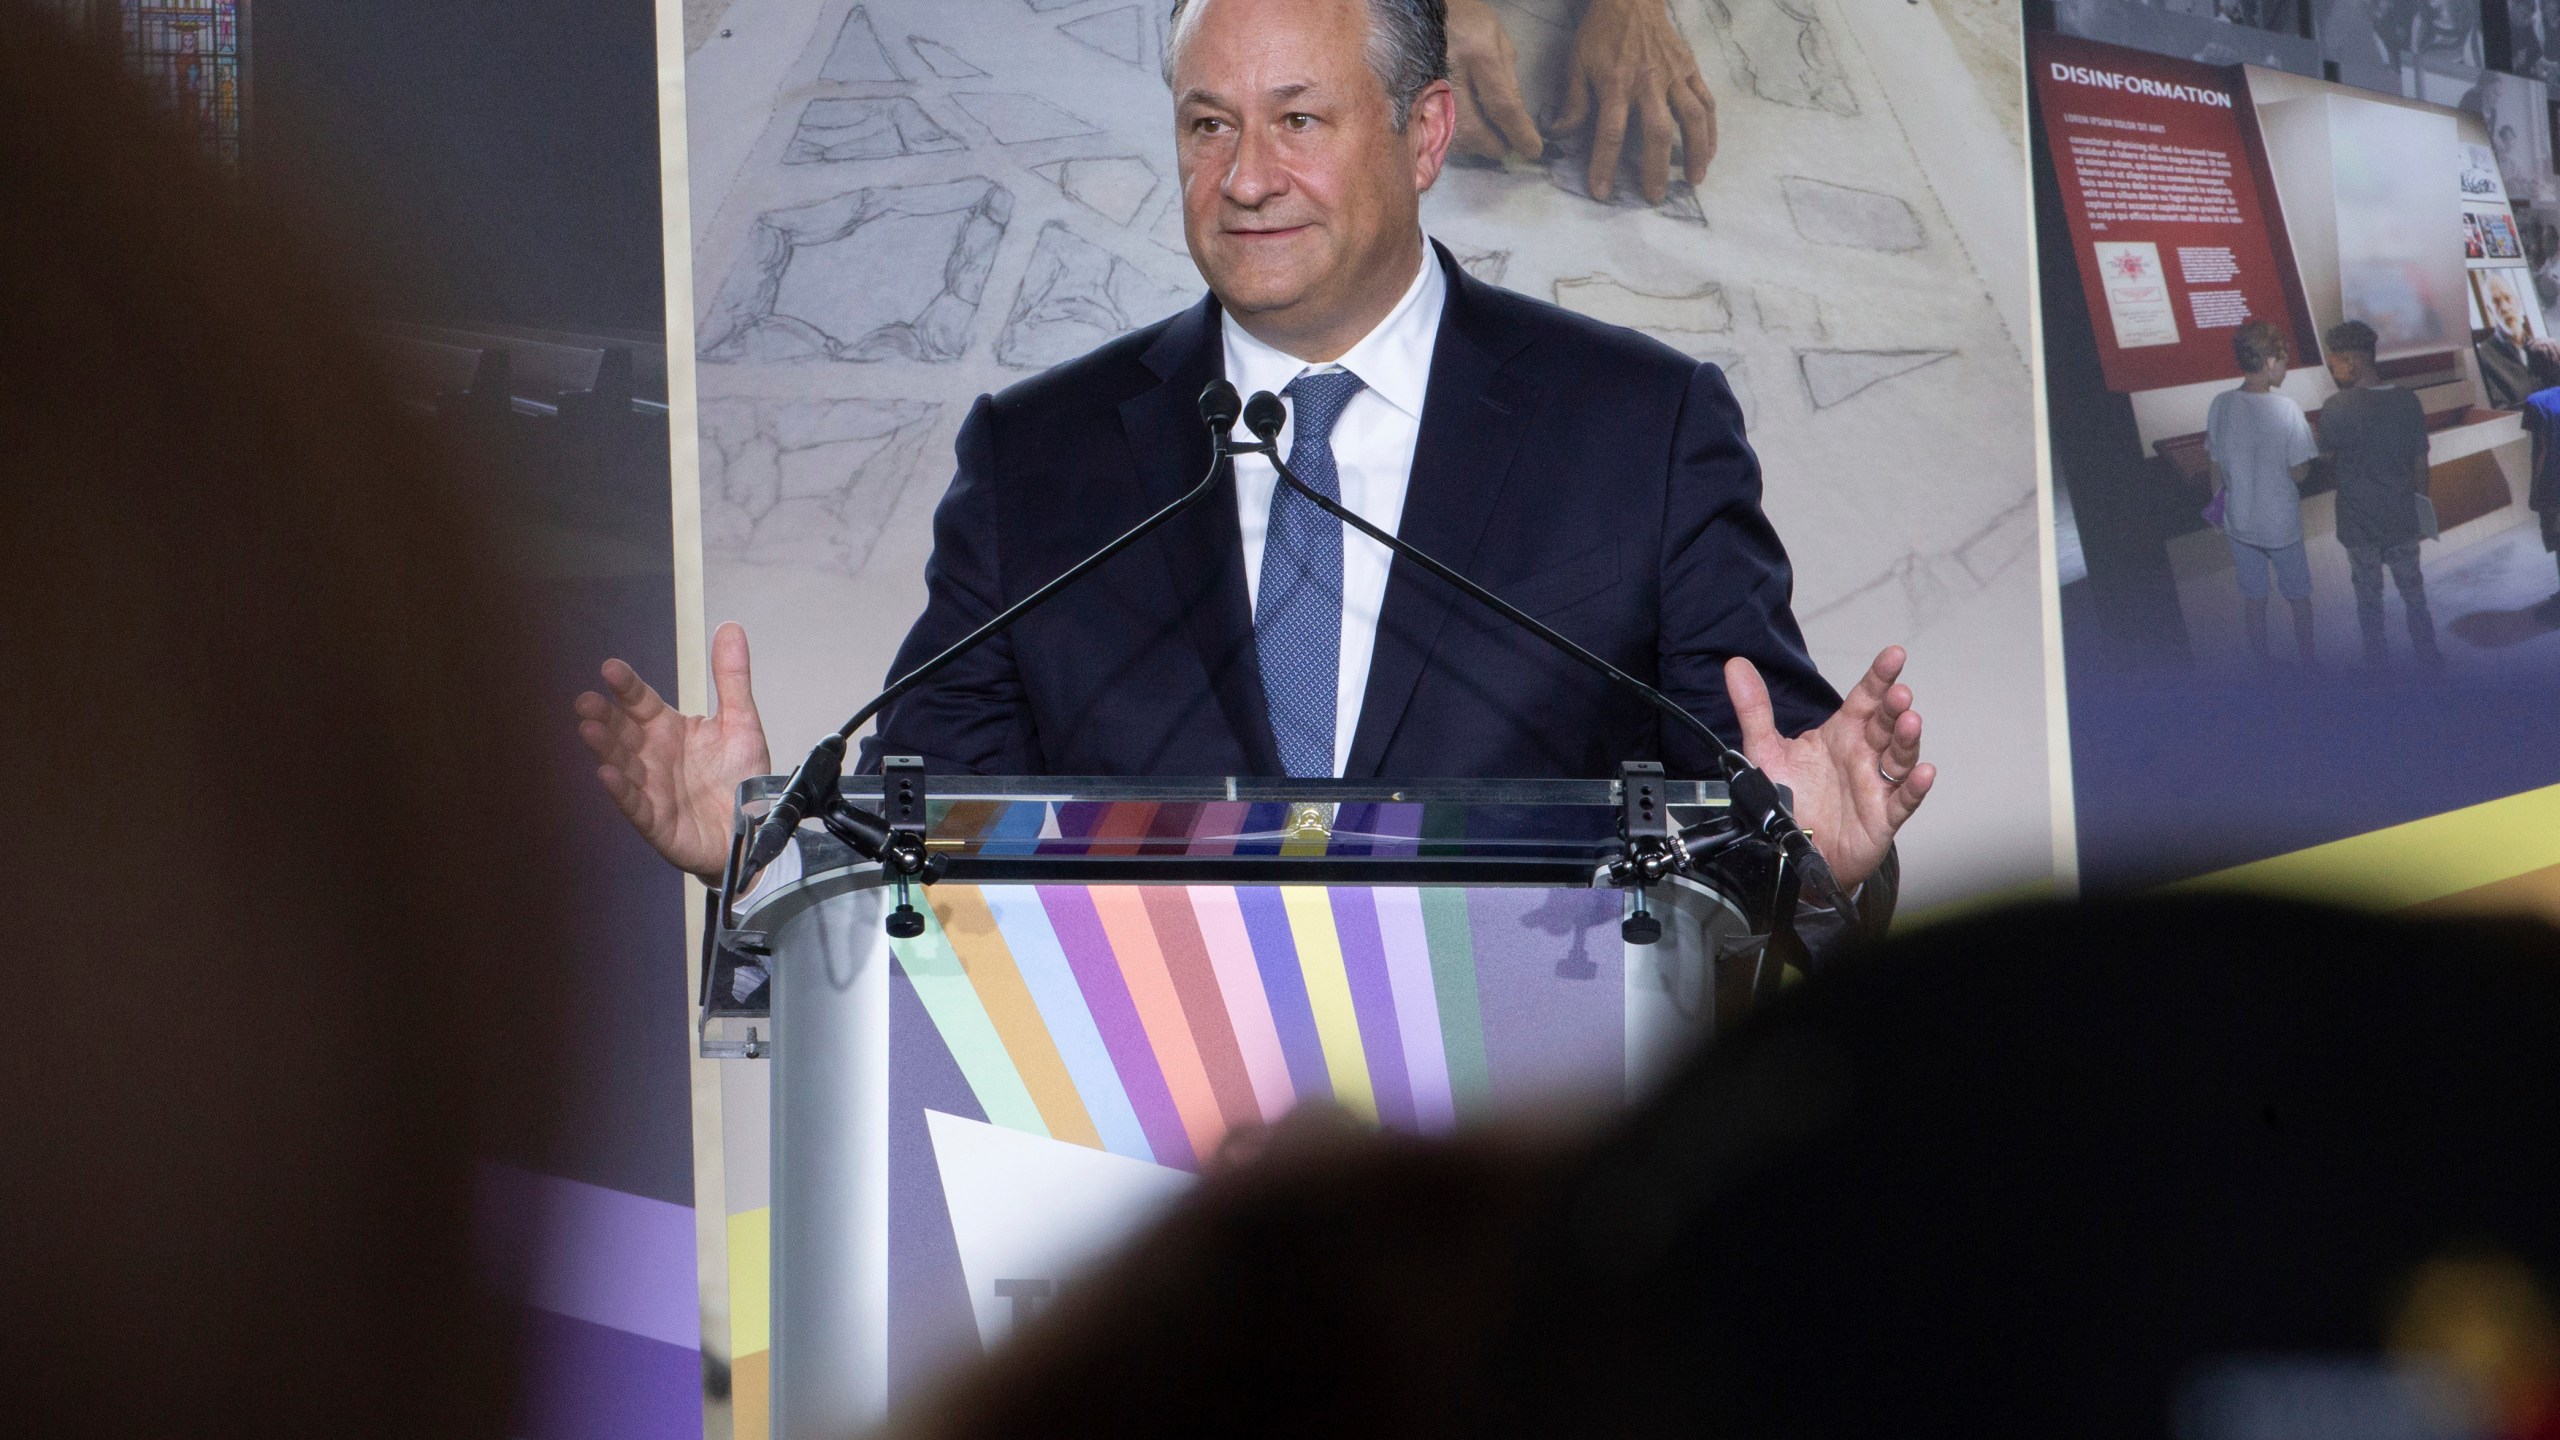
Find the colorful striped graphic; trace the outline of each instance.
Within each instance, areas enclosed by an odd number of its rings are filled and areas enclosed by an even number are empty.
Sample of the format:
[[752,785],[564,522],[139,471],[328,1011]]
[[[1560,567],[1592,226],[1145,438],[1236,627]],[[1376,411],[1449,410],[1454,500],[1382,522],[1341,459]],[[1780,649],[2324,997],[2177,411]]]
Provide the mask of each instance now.
[[[1495,1098],[1494,1070],[1591,1069],[1591,1046],[1622,1046],[1622,991],[1613,893],[1306,886],[941,885],[931,887],[927,933],[892,946],[926,1013],[991,1124],[1192,1170],[1235,1129],[1275,1122],[1303,1101],[1330,1101],[1393,1129],[1441,1134],[1485,1113]],[[990,803],[947,822],[983,848],[1255,844],[1278,850],[1310,842],[1280,835],[1286,812],[1257,804],[1041,806]],[[1425,844],[1422,806],[1345,806],[1336,831],[1383,850]],[[1506,993],[1479,994],[1480,972]]]

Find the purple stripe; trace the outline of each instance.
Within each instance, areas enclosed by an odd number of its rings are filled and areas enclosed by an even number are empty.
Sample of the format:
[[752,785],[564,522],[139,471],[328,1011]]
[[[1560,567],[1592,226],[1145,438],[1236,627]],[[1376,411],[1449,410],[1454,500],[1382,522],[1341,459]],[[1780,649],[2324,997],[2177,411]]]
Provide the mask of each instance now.
[[1332,1096],[1333,1092],[1283,901],[1278,889],[1267,887],[1237,887],[1236,894],[1295,1093],[1302,1099]]
[[536,1309],[525,1312],[524,1351],[526,1364],[517,1423],[510,1433],[532,1440],[699,1440],[703,1433],[702,1356],[697,1349],[666,1344],[622,1330]]
[[984,1112],[900,964],[890,970],[888,1244],[886,1279],[889,1320],[887,1344],[888,1388],[893,1409],[904,1399],[927,1392],[961,1365],[984,1354],[925,1116],[930,1109],[983,1122]]
[[489,1254],[500,1259],[505,1292],[533,1307],[677,1346],[699,1348],[701,1333],[693,1208],[485,1161],[477,1172],[477,1204]]
[[1380,1122],[1389,1129],[1413,1132],[1419,1128],[1373,892],[1365,887],[1341,887],[1330,890],[1334,917]]
[[1328,842],[1328,853],[1338,855],[1368,855],[1372,849],[1371,842],[1364,837],[1373,832],[1375,813],[1379,806],[1371,803],[1344,803],[1338,807],[1333,826],[1333,835]]
[[1557,890],[1474,887],[1466,893],[1491,1095],[1497,1105],[1516,1106],[1566,1095],[1623,1097],[1625,1081],[1624,944],[1617,929],[1622,895],[1607,889]]
[[[1238,829],[1238,833],[1272,837],[1287,827],[1290,807],[1278,802],[1250,802],[1244,823]],[[1234,854],[1280,854],[1281,841],[1276,838],[1265,838],[1239,845]]]
[[1186,1169],[1197,1168],[1195,1154],[1118,964],[1117,958],[1088,891],[1078,886],[1038,886],[1037,891],[1157,1162]]
[[1037,853],[1044,855],[1087,853],[1092,837],[1110,807],[1110,802],[1061,802],[1054,807],[1059,838],[1038,840]]
[[1374,853],[1392,855],[1413,855],[1418,853],[1423,811],[1421,803],[1384,803],[1377,806],[1373,829],[1378,834],[1409,838],[1394,842],[1379,841],[1374,847]]

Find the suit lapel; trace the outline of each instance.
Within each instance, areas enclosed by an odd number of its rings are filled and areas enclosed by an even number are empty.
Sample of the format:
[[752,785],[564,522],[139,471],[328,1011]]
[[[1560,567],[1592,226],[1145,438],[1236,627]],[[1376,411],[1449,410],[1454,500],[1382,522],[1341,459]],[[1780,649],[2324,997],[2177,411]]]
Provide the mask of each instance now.
[[[1159,531],[1152,547],[1166,559],[1176,603],[1188,613],[1187,629],[1250,774],[1276,775],[1283,772],[1260,686],[1235,495],[1229,480]],[[1211,460],[1211,448],[1197,408],[1200,391],[1224,371],[1218,308],[1210,297],[1174,319],[1141,359],[1163,382],[1125,402],[1119,407],[1140,483],[1144,513],[1161,507],[1195,486]]]
[[[1481,301],[1482,287],[1433,242],[1450,287],[1433,358],[1419,435],[1398,531],[1399,537],[1470,577],[1474,555],[1502,493],[1517,447],[1536,408],[1538,391],[1504,368],[1528,338],[1501,324]],[[1373,778],[1408,707],[1452,605],[1471,602],[1400,557],[1392,563],[1357,730],[1346,766],[1346,776]]]

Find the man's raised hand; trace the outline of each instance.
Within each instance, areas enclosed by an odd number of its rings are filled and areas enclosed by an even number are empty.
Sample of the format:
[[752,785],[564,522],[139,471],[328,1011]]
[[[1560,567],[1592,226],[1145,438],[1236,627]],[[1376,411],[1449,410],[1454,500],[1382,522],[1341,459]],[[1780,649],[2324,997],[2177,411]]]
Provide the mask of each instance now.
[[1884,649],[1836,713],[1820,727],[1790,739],[1777,731],[1769,694],[1755,667],[1739,656],[1727,661],[1724,674],[1746,757],[1791,791],[1795,820],[1809,833],[1843,887],[1855,887],[1878,867],[1899,828],[1916,810],[1935,782],[1935,766],[1919,761],[1922,725],[1909,686],[1896,683],[1908,656],[1900,646]]
[[716,883],[725,865],[736,786],[746,779],[771,772],[769,749],[752,694],[748,646],[743,627],[727,622],[712,637],[711,658],[718,708],[710,717],[689,716],[673,708],[623,660],[606,660],[600,673],[611,694],[582,693],[575,702],[580,739],[598,759],[597,779],[633,826],[670,863]]

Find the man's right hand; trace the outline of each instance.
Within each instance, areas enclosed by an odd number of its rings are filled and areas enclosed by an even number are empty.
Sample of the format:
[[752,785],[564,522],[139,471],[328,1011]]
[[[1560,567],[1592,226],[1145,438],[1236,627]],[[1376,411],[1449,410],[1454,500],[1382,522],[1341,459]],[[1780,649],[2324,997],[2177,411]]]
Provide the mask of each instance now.
[[733,622],[721,625],[712,638],[711,656],[718,710],[709,717],[688,716],[673,708],[623,660],[606,660],[600,672],[612,695],[583,692],[575,702],[580,739],[598,759],[598,780],[634,827],[669,862],[716,884],[726,865],[736,787],[744,780],[771,772],[769,749],[752,694],[747,640],[743,628]]

